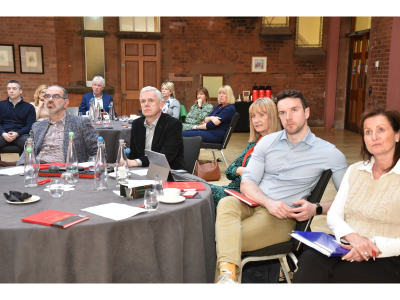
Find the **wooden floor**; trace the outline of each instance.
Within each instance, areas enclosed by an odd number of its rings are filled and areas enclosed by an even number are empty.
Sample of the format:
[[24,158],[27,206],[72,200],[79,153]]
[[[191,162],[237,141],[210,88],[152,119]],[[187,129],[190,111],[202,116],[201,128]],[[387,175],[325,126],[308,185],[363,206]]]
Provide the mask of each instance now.
[[[318,127],[312,127],[311,130],[316,136],[329,142],[335,145],[339,150],[343,152],[349,165],[362,159],[359,156],[361,141],[359,135],[349,131],[339,131],[331,129],[326,129]],[[224,152],[226,158],[229,164],[234,161],[243,150],[244,150],[248,143],[249,133],[233,133],[233,134],[227,148]],[[311,226],[313,231],[323,231],[328,233],[332,233],[326,225],[326,216],[316,216],[313,221]],[[331,179],[323,196],[322,202],[334,199],[336,192]],[[227,185],[229,182],[225,175],[226,168],[224,162],[220,162],[219,165],[221,172],[221,180],[209,183],[220,185]],[[14,161],[18,160],[18,154],[1,154],[1,159],[4,161]],[[200,151],[200,159],[204,160],[208,159],[212,161],[213,157],[211,151]],[[216,156],[222,158],[220,152],[216,150]]]

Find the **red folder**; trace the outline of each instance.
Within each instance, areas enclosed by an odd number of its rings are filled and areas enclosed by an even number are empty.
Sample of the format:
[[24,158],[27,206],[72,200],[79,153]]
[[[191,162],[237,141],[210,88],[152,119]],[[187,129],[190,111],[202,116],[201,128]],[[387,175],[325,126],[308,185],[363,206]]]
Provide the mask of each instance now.
[[65,167],[66,165],[66,164],[55,162],[52,163],[40,164],[40,170],[45,169],[49,169],[49,166],[54,165],[60,167]]
[[259,206],[260,205],[256,202],[250,199],[238,192],[231,190],[225,189],[224,191],[229,194],[233,196],[250,206],[253,207]]
[[185,189],[196,189],[197,191],[206,190],[206,189],[202,183],[200,182],[195,182],[189,181],[191,182],[163,182],[163,187],[166,188],[177,188],[181,190],[182,191]]
[[[90,218],[87,216],[80,216],[74,213],[63,212],[54,210],[47,210],[24,218],[23,217],[21,221],[43,225],[63,228],[67,228],[73,225],[84,221]],[[64,220],[70,219],[68,218],[74,219],[69,222],[61,222]],[[59,222],[63,223],[62,226],[58,226],[56,223]]]

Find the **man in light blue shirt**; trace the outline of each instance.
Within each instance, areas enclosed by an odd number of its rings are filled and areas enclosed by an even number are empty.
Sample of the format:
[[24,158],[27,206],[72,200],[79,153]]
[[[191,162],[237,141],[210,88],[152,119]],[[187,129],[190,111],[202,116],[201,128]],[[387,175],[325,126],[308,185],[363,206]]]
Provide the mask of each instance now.
[[[243,174],[241,185],[241,193],[260,204],[258,207],[250,207],[232,196],[221,199],[217,208],[216,235],[218,265],[220,269],[219,283],[231,283],[235,282],[242,251],[252,251],[289,240],[291,231],[295,228],[296,220],[303,221],[308,219],[317,214],[326,214],[333,201],[322,203],[318,205],[310,203],[306,200],[317,183],[323,171],[331,169],[333,173],[332,178],[336,189],[338,189],[347,167],[347,163],[343,154],[333,145],[316,137],[310,130],[307,124],[310,110],[303,95],[299,91],[290,90],[281,92],[278,96],[277,109],[284,130],[270,134],[261,139],[255,148],[252,157]],[[301,207],[292,209],[290,205],[301,205]]]

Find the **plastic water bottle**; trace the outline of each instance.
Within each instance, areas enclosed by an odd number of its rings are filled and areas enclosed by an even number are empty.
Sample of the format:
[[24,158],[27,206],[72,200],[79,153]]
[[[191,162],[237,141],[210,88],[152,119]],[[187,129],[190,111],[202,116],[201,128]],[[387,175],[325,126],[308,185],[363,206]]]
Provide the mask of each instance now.
[[102,106],[98,105],[100,104],[98,103],[96,111],[97,111],[97,118],[98,122],[101,122],[102,120],[102,116],[101,112]]
[[130,153],[130,149],[126,149],[125,148],[125,143],[123,139],[119,139],[119,148],[117,156],[117,160],[115,166],[115,170],[116,174],[117,184],[116,186],[119,188],[120,184],[124,184],[128,183],[129,175],[129,170],[126,152],[128,150],[129,150]]
[[77,155],[74,144],[73,140],[74,134],[73,132],[69,132],[69,143],[67,152],[66,167],[66,171],[72,173],[74,182],[78,182],[79,177],[78,162]]
[[154,180],[155,182],[153,186],[153,191],[157,191],[158,193],[158,197],[164,197],[164,194],[163,189],[164,191],[162,180],[157,176],[159,175],[155,175],[155,179]]
[[108,189],[107,184],[107,165],[105,157],[105,144],[103,139],[100,135],[100,137],[98,137],[98,148],[95,165],[94,176],[94,189],[97,191],[104,191]]
[[92,124],[95,124],[96,118],[96,112],[94,104],[95,102],[94,103],[94,99],[93,97],[90,101],[89,115],[90,121],[91,119]]
[[109,107],[109,119],[111,122],[115,121],[115,109],[113,103],[114,102],[110,102]]
[[26,149],[26,155],[27,157],[24,169],[24,177],[25,187],[34,187],[38,186],[38,170],[36,160],[34,154],[33,148],[30,147]]

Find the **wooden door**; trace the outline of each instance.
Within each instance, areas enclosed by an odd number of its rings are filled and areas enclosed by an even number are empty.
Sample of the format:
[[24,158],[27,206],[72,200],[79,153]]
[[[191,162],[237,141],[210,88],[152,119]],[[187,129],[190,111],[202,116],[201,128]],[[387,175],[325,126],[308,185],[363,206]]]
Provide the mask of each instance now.
[[122,113],[127,115],[134,114],[138,115],[137,110],[141,109],[139,98],[141,89],[146,86],[153,86],[160,90],[160,40],[147,40],[121,39],[121,77],[122,99]]
[[365,111],[366,86],[368,71],[368,67],[369,33],[364,35],[352,37],[350,43],[351,67],[349,76],[350,80],[349,85],[349,95],[347,100],[346,125],[346,129],[359,133],[358,125],[361,114]]

